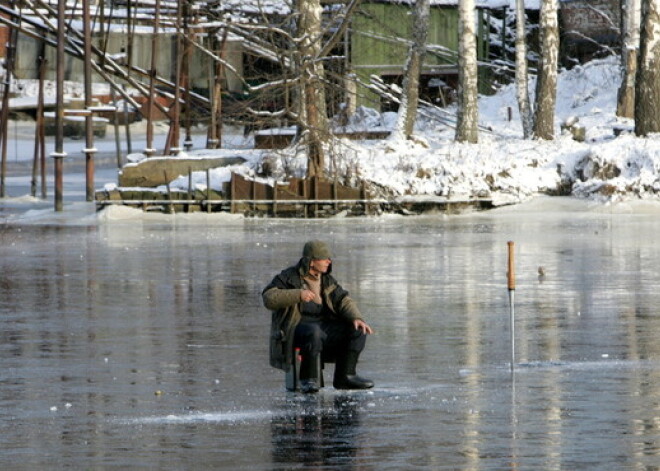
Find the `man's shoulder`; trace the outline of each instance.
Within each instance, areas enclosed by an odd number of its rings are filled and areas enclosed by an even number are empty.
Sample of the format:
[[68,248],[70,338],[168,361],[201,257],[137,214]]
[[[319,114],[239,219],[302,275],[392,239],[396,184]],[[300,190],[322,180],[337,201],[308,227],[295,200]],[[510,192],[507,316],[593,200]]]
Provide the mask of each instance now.
[[286,268],[279,273],[275,278],[275,279],[285,283],[294,283],[301,278],[300,277],[299,271],[297,266],[291,266]]
[[299,266],[298,264],[287,267],[283,270],[282,270],[281,274],[287,274],[292,275],[299,276]]

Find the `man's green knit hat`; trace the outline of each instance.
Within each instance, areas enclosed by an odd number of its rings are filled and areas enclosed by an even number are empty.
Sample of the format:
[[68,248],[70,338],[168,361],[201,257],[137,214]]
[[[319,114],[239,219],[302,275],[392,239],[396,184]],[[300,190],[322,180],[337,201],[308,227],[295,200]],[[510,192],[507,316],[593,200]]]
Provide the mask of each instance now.
[[303,257],[319,260],[327,259],[331,259],[332,255],[330,250],[328,246],[323,242],[318,240],[314,240],[306,243],[303,249]]

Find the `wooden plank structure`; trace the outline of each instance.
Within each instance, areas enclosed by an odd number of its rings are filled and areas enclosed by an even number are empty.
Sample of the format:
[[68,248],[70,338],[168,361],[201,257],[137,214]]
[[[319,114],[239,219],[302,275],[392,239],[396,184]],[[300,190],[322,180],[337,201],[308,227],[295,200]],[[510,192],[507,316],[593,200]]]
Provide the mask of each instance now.
[[272,185],[245,178],[241,175],[232,172],[231,181],[225,184],[222,192],[212,191],[207,184],[207,191],[193,190],[190,182],[187,192],[172,190],[168,187],[166,193],[148,189],[122,188],[110,191],[104,190],[97,192],[96,197],[97,210],[109,205],[119,204],[138,207],[150,211],[156,210],[167,212],[194,212],[198,211],[215,212],[221,211],[244,214],[250,216],[299,217],[312,217],[332,215],[344,210],[349,211],[353,214],[367,214],[371,206],[376,206],[387,201],[370,199],[365,188],[352,188],[333,181],[317,178],[308,179],[292,178],[288,182]]
[[[337,182],[319,178],[302,179],[293,177],[287,182],[272,185],[245,178],[241,175],[232,173],[231,181],[225,184],[222,192],[211,190],[208,185],[205,191],[193,190],[190,177],[187,191],[173,190],[167,185],[166,192],[147,189],[123,188],[99,191],[96,195],[97,210],[113,205],[123,205],[140,208],[146,211],[179,212],[226,212],[254,217],[275,217],[318,218],[329,217],[342,213],[348,216],[361,216],[379,214],[386,212],[406,214],[419,214],[430,211],[457,212],[467,209],[492,209],[492,201],[486,198],[454,199],[441,197],[411,198],[373,198],[364,183],[358,188],[343,185]],[[207,182],[210,177],[207,170]]]
[[334,181],[317,178],[304,179],[296,178],[289,179],[288,183],[272,186],[246,179],[239,175],[233,174],[230,184],[229,198],[231,199],[231,213],[260,214],[270,214],[274,216],[315,217],[319,215],[332,215],[344,210],[348,210],[355,214],[364,214],[368,213],[370,201],[364,187],[360,189],[346,186]]

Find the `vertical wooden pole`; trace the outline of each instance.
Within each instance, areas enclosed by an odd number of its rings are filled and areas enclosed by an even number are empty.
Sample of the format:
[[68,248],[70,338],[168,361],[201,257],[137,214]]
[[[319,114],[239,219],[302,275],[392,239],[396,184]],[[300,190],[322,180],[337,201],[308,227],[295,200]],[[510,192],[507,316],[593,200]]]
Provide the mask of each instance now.
[[231,201],[230,204],[230,213],[234,213],[236,208],[235,207],[235,203],[234,203],[236,191],[235,173],[231,173],[230,182],[230,197]]
[[253,203],[252,204],[252,210],[255,211],[256,211],[257,207],[256,202],[255,204],[256,196],[256,182],[255,180],[251,180],[251,198]]
[[164,153],[166,155],[177,155],[180,151],[181,96],[182,72],[183,50],[182,30],[181,26],[182,22],[182,17],[183,1],[177,3],[176,25],[175,58],[176,62],[175,69],[174,92],[174,102],[171,111],[170,131],[168,135],[168,139]]
[[154,23],[152,37],[151,63],[149,83],[149,95],[147,98],[147,111],[146,148],[144,152],[147,157],[153,156],[155,152],[153,140],[153,113],[155,93],[155,83],[157,72],[157,66],[156,68],[158,53],[160,13],[160,0],[156,0],[154,15]]
[[[126,61],[127,67],[126,72],[128,77],[130,74],[131,68],[133,64],[133,53],[134,35],[135,27],[134,16],[137,9],[132,6],[132,2],[126,2],[128,36],[126,50]],[[132,154],[132,147],[129,115],[128,106],[128,100],[124,99],[123,103],[125,122],[124,120],[126,139],[127,154]],[[125,92],[126,90],[126,86],[125,84],[121,86]]]
[[55,148],[51,156],[54,160],[55,194],[54,201],[55,211],[63,211],[63,159],[66,155],[63,148],[64,116],[64,84],[65,36],[65,16],[66,0],[58,0],[58,19],[57,47],[56,80],[56,123]]
[[335,211],[338,211],[339,206],[337,202],[338,196],[338,187],[337,178],[335,174],[335,178],[333,180],[332,191],[333,189],[333,200],[335,201],[334,206]]
[[194,38],[190,26],[190,20],[192,16],[190,1],[186,0],[184,5],[183,20],[183,33],[185,37],[183,53],[182,74],[182,83],[184,87],[184,104],[185,102],[184,115],[185,134],[184,147],[188,152],[193,146],[191,127],[192,125],[192,107],[190,106],[191,100],[191,92],[192,82],[190,78],[190,66],[192,55],[192,46]]
[[206,180],[207,190],[206,194],[207,204],[207,213],[211,213],[211,206],[210,202],[211,198],[211,194],[210,175],[210,169],[206,169]]
[[[132,154],[132,142],[130,126],[131,120],[129,113],[128,106],[128,102],[125,98],[123,101],[124,122],[126,141],[126,150],[127,154]],[[123,87],[124,91],[126,91],[126,87],[124,84]],[[119,161],[121,167],[121,158]]]
[[273,216],[277,218],[277,208],[278,194],[277,196],[278,190],[278,185],[277,180],[274,180],[273,185],[273,203],[272,208],[273,206]]
[[44,104],[44,83],[46,71],[45,44],[43,44],[42,52],[43,56],[43,59],[40,65],[40,71],[38,99],[38,109],[39,115],[37,119],[37,135],[39,143],[39,166],[41,181],[41,196],[44,200],[47,196],[47,182],[45,134],[44,120],[43,116]]
[[45,71],[45,41],[40,41],[39,45],[38,62],[39,65],[38,69],[39,79],[37,104],[35,126],[35,134],[34,147],[33,164],[31,186],[31,195],[36,197],[37,193],[37,182],[39,178],[39,170],[41,167],[42,189],[42,198],[46,197],[45,175],[43,174],[44,160],[45,154],[43,148],[43,117],[44,105],[43,94],[44,90],[43,83]]
[[94,117],[91,112],[92,100],[92,71],[91,60],[92,56],[91,31],[92,25],[90,11],[90,0],[83,0],[82,4],[83,10],[84,50],[84,95],[85,109],[87,113],[85,116],[85,147],[84,152],[86,156],[86,201],[93,201],[94,197],[94,154],[95,154],[93,126]]
[[168,201],[169,199],[168,208],[168,212],[170,213],[174,213],[174,206],[172,202],[172,195],[171,190],[170,183],[167,172],[163,171],[166,184]]
[[116,94],[114,88],[110,87],[110,94],[112,102],[115,107],[113,129],[114,129],[115,145],[115,151],[117,167],[120,170],[122,166],[122,153],[119,123],[119,119],[118,104]]
[[[303,189],[303,199],[307,200],[309,192],[308,189],[310,179],[304,179],[303,181],[302,179]],[[305,203],[303,204],[304,218],[308,218],[308,205],[309,204]]]
[[508,259],[507,282],[509,295],[510,311],[510,333],[511,355],[511,372],[513,372],[515,363],[515,321],[514,302],[515,280],[514,249],[514,241],[508,241]]
[[[18,33],[15,28],[9,28],[9,34],[10,36],[7,44],[5,56],[5,72],[3,88],[2,105],[0,112],[0,133],[1,149],[0,178],[0,197],[6,196],[6,190],[5,186],[7,167],[7,150],[8,132],[9,110],[9,102],[11,81],[13,73],[16,44]],[[10,5],[13,10],[15,1],[10,1]]]
[[188,181],[187,194],[187,198],[189,202],[187,206],[187,212],[190,212],[192,201],[194,199],[193,195],[192,186],[192,170],[190,166],[188,169]]
[[[312,186],[313,194],[313,198],[314,200],[318,200],[319,194],[319,187],[318,189],[319,181],[319,177],[315,175],[312,179],[313,188]],[[318,204],[314,204],[313,209],[314,207],[314,217],[316,217],[318,213],[319,209],[319,208]]]

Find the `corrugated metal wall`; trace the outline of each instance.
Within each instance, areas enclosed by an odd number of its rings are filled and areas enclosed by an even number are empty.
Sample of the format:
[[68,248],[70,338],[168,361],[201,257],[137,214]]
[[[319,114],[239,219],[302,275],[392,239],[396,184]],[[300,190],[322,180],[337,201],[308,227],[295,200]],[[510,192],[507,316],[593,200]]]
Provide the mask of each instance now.
[[[398,76],[402,74],[409,47],[409,41],[412,36],[412,8],[408,5],[375,3],[370,5],[366,3],[361,6],[361,10],[354,18],[352,24],[351,49],[351,60],[352,70],[363,83],[369,83],[371,74],[381,77]],[[422,74],[441,76],[455,76],[457,72],[458,28],[458,10],[453,7],[432,7],[429,22],[428,46],[437,46],[435,51],[427,53]],[[379,108],[380,99],[377,94],[359,86],[357,104],[370,107]],[[488,44],[482,37],[488,29],[478,28],[478,57],[483,58],[488,52]],[[478,10],[477,17],[481,26],[483,14],[482,10]]]

